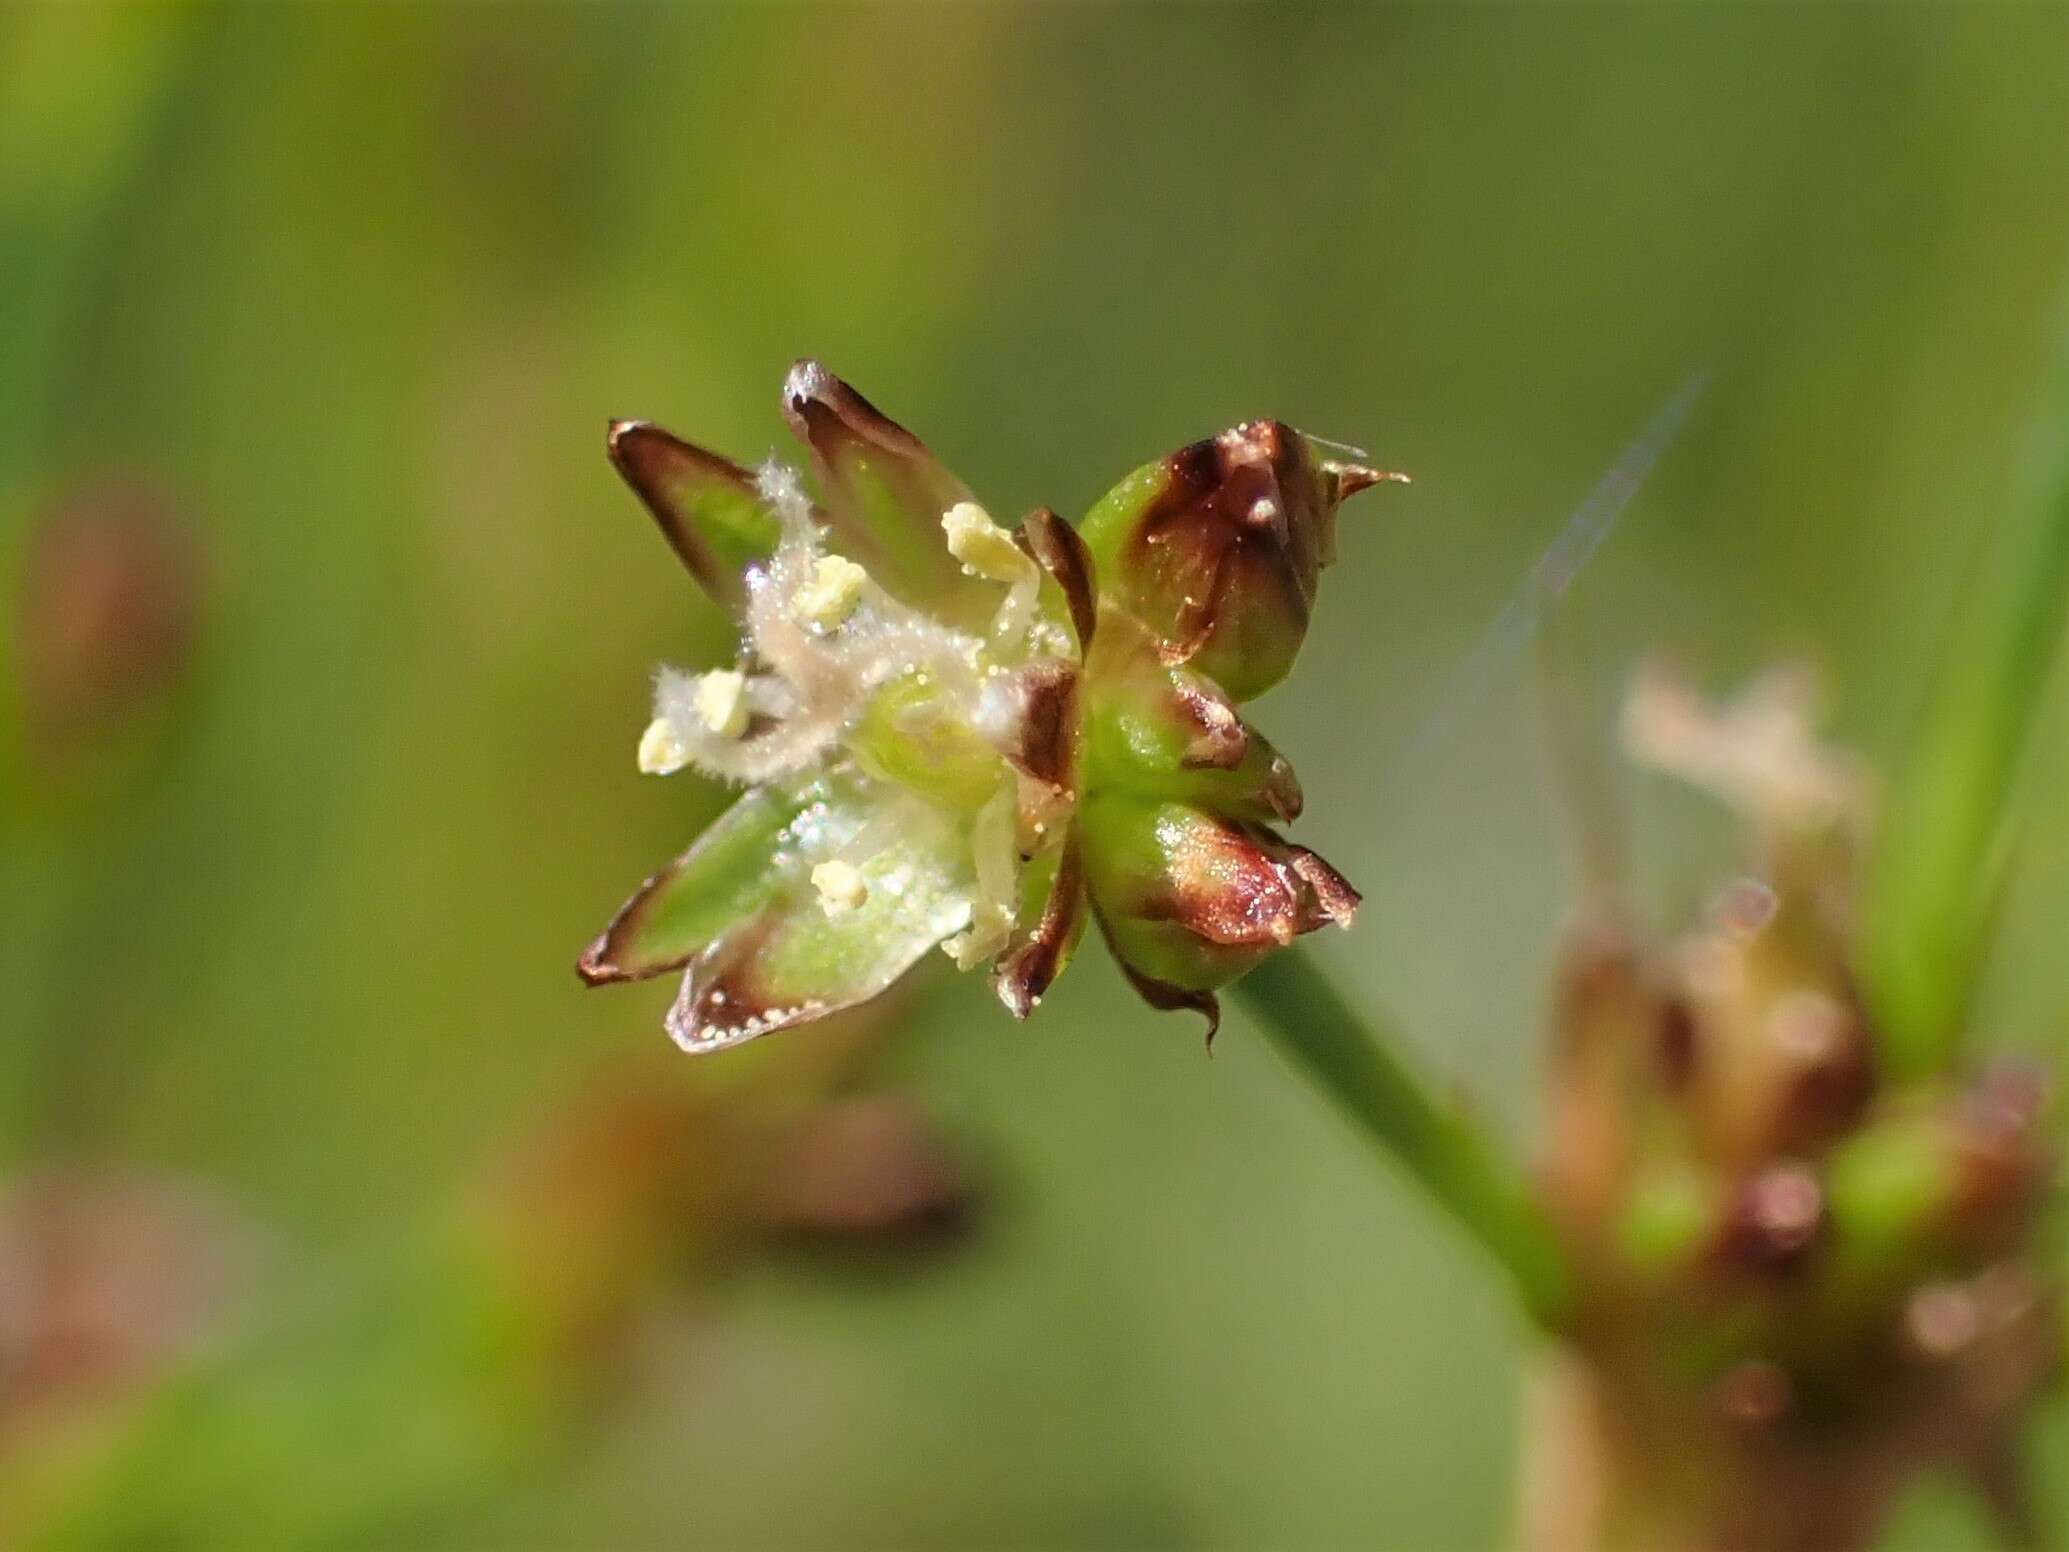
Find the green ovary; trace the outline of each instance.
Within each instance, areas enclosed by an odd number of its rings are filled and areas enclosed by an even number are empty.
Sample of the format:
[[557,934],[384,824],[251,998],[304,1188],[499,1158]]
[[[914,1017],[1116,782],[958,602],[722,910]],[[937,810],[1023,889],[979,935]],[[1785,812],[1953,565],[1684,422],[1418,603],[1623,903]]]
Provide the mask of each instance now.
[[870,775],[905,788],[938,805],[973,814],[998,792],[1004,767],[996,750],[970,725],[961,712],[924,674],[916,671],[885,684],[873,696],[846,741],[857,763]]

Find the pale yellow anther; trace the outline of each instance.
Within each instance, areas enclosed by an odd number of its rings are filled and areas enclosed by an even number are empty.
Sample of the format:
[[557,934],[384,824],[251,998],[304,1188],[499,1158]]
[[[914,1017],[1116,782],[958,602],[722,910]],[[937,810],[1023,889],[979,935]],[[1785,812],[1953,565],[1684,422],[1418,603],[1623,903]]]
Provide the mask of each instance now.
[[862,566],[840,555],[825,555],[816,560],[811,578],[797,589],[792,602],[793,611],[799,620],[821,630],[831,630],[843,623],[855,609],[868,574]]
[[674,724],[667,717],[658,717],[651,721],[640,739],[637,758],[639,771],[646,774],[663,775],[671,774],[687,764],[689,755]]
[[829,916],[838,915],[856,909],[867,900],[869,892],[868,884],[859,868],[843,860],[835,859],[815,865],[811,873],[811,882],[820,895],[822,907]]
[[744,674],[734,670],[716,670],[702,675],[697,681],[693,696],[693,704],[698,716],[710,730],[722,737],[736,739],[743,735],[748,725],[749,711],[746,701]]
[[944,940],[940,946],[960,970],[968,970],[993,957],[1007,945],[1011,934],[1012,919],[997,910],[986,910],[978,921],[962,932]]
[[975,502],[957,502],[941,518],[949,552],[970,571],[991,580],[1009,584],[1034,575],[1034,561],[1015,544],[1010,534],[996,523]]

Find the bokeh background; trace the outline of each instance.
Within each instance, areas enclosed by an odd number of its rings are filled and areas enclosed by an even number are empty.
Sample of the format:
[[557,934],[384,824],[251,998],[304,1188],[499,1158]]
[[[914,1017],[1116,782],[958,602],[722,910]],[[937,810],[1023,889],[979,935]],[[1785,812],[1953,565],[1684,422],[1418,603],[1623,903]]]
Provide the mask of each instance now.
[[[1459,670],[1567,514],[1662,403],[1700,372],[1709,385],[1637,500],[1560,606],[1609,740],[1615,691],[1641,656],[1669,652],[1718,685],[1783,656],[1824,670],[1836,730],[1882,766],[1899,759],[1981,543],[2031,496],[2029,449],[2069,268],[2069,12],[2060,8],[908,5],[5,6],[0,18],[0,1363],[0,1545],[1491,1548],[1507,1537],[1527,1344],[1489,1274],[1231,1016],[1209,1061],[1192,1022],[1143,1010],[1092,950],[1025,1028],[939,962],[872,1017],[695,1064],[666,1047],[663,986],[584,994],[571,960],[634,882],[693,835],[721,795],[633,771],[651,665],[716,658],[725,633],[602,458],[605,418],[642,415],[749,460],[783,443],[776,386],[794,356],[815,354],[926,438],[1001,513],[1083,506],[1135,462],[1258,413],[1360,444],[1417,480],[1352,507],[1300,672],[1258,709],[1310,794],[1299,832],[1367,891],[1357,930],[1325,953],[1527,1152],[1542,979],[1568,894],[1524,651],[1462,688]],[[2042,820],[1987,1006],[2006,1040],[2058,1036],[2069,826]],[[1633,781],[1623,799],[1645,906],[1671,924],[1730,866],[1728,829],[1698,802]],[[1896,1533],[1913,1547],[1982,1544],[1961,1510],[1925,1495]],[[2035,786],[2060,785],[2066,729],[2051,717]]]

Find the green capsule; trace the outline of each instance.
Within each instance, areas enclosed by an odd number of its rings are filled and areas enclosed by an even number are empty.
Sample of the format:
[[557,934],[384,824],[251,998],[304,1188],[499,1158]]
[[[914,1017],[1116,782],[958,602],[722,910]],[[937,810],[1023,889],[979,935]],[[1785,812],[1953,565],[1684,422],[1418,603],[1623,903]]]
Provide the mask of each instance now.
[[1166,661],[1208,675],[1239,703],[1263,692],[1288,674],[1307,631],[1321,569],[1334,559],[1335,511],[1346,497],[1394,475],[1318,458],[1311,440],[1277,421],[1254,421],[1186,447],[1131,473],[1094,506],[1080,527],[1105,597],[1141,621],[1158,638]]
[[1207,676],[1163,663],[1155,640],[1139,622],[1109,605],[1104,611],[1085,672],[1087,786],[1187,801],[1232,819],[1285,823],[1299,816],[1304,798],[1291,764],[1241,717],[1231,699]]
[[873,693],[846,738],[848,750],[859,766],[875,778],[905,788],[935,803],[974,814],[998,791],[1003,768],[997,750],[959,713],[960,709],[923,671],[913,671],[887,683]]
[[1330,924],[1348,925],[1360,900],[1354,888],[1315,853],[1285,841],[1264,826],[1223,817],[1187,803],[1149,799],[1101,791],[1083,801],[1079,821],[1086,876],[1095,913],[1116,956],[1141,988],[1202,994],[1226,983],[1299,935]]

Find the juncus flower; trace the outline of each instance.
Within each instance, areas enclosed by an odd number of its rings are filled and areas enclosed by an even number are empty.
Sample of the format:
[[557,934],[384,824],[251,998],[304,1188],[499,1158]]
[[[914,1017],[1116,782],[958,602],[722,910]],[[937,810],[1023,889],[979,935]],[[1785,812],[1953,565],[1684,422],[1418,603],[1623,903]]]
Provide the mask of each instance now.
[[684,1050],[714,1051],[875,997],[937,943],[963,969],[985,965],[1005,1007],[1024,1019],[1067,963],[1090,914],[1133,985],[1154,1005],[1219,1014],[1212,991],[1297,935],[1352,918],[1359,896],[1333,867],[1271,828],[1297,817],[1302,799],[1290,765],[1239,715],[1238,704],[1285,677],[1304,635],[1341,500],[1389,476],[1323,457],[1310,439],[1277,422],[1249,422],[1137,469],[1092,508],[1080,530],[1040,508],[1010,532],[915,438],[814,361],[801,361],[784,381],[783,413],[808,450],[817,503],[799,471],[774,460],[753,471],[641,421],[611,425],[609,453],[691,573],[742,625],[735,660],[698,673],[662,668],[637,758],[654,775],[690,768],[743,787],[742,796],[686,851],[640,887],[578,962],[591,985],[683,972],[666,1026]]

